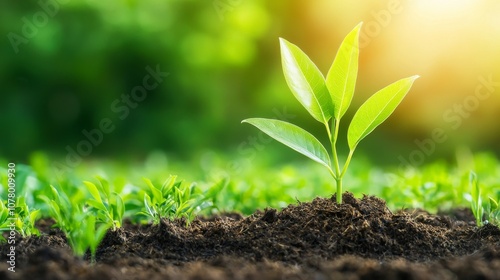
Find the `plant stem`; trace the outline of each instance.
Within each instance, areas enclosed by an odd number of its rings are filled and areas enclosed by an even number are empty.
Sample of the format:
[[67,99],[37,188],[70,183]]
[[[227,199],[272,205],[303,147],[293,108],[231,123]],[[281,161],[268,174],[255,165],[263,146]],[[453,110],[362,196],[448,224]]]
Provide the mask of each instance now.
[[334,119],[334,132],[333,139],[331,139],[331,143],[333,158],[337,176],[336,181],[337,190],[336,191],[336,200],[338,204],[342,204],[342,179],[343,175],[341,174],[338,156],[336,146],[337,139],[338,137],[339,127],[339,123],[340,123],[338,119]]
[[336,182],[336,200],[338,204],[342,204],[342,174],[340,168],[338,156],[336,148],[336,144],[338,136],[339,128],[339,120],[332,118],[332,124],[334,127],[334,132],[332,136],[331,131],[327,121],[325,125],[331,145],[333,160],[332,159],[335,171],[334,173],[330,168],[330,173],[331,173]]
[[336,201],[338,204],[342,204],[342,178],[340,177],[339,176],[336,180],[336,188],[337,186],[336,195]]
[[[334,147],[332,143],[332,136],[328,121],[325,121],[324,123],[327,133],[329,142],[331,143],[332,150],[334,150]],[[330,173],[335,180],[337,180],[338,170],[336,169],[337,172],[335,172],[329,167],[328,169]]]

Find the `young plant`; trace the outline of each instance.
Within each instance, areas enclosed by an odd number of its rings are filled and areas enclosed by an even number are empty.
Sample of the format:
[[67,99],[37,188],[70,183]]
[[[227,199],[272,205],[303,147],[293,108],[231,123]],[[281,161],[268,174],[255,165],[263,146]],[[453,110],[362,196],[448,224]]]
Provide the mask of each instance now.
[[188,223],[194,218],[197,211],[213,208],[215,207],[214,203],[217,194],[226,184],[225,179],[216,184],[204,192],[199,191],[194,183],[188,187],[182,184],[182,181],[176,182],[177,176],[171,175],[160,188],[156,187],[149,179],[145,178],[144,179],[149,188],[149,194],[145,192],[144,199],[144,204],[147,212],[140,212],[139,214],[148,216],[152,218],[154,224],[158,224],[162,218],[174,219],[184,217]]
[[52,199],[44,195],[39,197],[49,205],[50,216],[55,219],[56,223],[54,226],[59,228],[64,232],[69,244],[77,256],[82,257],[88,249],[90,249],[92,261],[95,261],[95,255],[97,247],[100,242],[111,225],[108,223],[103,223],[97,227],[96,217],[92,213],[84,211],[83,207],[79,201],[79,196],[78,194],[73,197],[68,197],[64,191],[58,192],[56,188],[50,185],[52,193],[51,192]]
[[95,263],[95,259],[97,247],[104,237],[107,231],[110,227],[110,225],[105,223],[96,224],[96,217],[89,213],[82,213],[74,216],[74,220],[79,222],[79,227],[69,232],[65,232],[65,233],[76,256],[82,257],[88,250],[90,250],[91,260],[92,263]]
[[471,209],[475,218],[477,227],[478,226],[482,226],[483,224],[483,219],[484,209],[482,203],[481,194],[481,190],[478,183],[477,176],[473,171],[470,171],[469,176],[469,185],[471,189],[471,194],[467,197],[469,201],[470,199],[471,205]]
[[495,225],[500,226],[500,208],[499,206],[500,200],[496,200],[490,196],[489,199],[489,203],[486,210],[486,214],[488,218],[489,223],[491,223]]
[[51,184],[50,189],[51,193],[46,195],[40,195],[38,198],[45,202],[48,206],[48,210],[49,214],[56,222],[53,226],[59,228],[65,232],[68,232],[79,226],[73,222],[73,215],[82,212],[78,205],[78,204],[73,205],[67,195],[61,189],[61,193],[53,186]]
[[86,186],[93,198],[85,202],[92,208],[90,210],[97,214],[97,220],[106,224],[107,224],[114,229],[121,227],[125,208],[124,203],[121,197],[118,193],[110,191],[110,187],[108,182],[104,179],[98,176],[99,183],[97,186],[93,183],[88,181],[83,182]]
[[3,232],[6,232],[10,230],[11,224],[9,212],[8,208],[5,206],[4,201],[0,200],[0,245],[8,240],[3,236]]
[[18,197],[16,204],[16,215],[17,213],[16,227],[20,234],[25,237],[32,235],[40,236],[40,232],[35,225],[36,221],[40,218],[41,214],[39,209],[37,210],[31,210],[23,197]]
[[363,104],[355,114],[348,129],[347,137],[349,149],[349,153],[343,167],[341,168],[336,145],[339,134],[340,121],[350,105],[354,92],[358,69],[359,43],[359,35],[362,24],[361,22],[348,34],[342,43],[326,78],[304,52],[284,39],[280,38],[282,65],[287,84],[296,98],[314,118],[325,126],[332,152],[332,161],[326,149],[312,134],[297,126],[287,122],[279,120],[259,118],[251,118],[242,121],[253,125],[276,140],[326,167],[336,182],[337,203],[342,203],[342,181],[354,152],[360,141],[373,131],[380,124],[388,118],[406,95],[418,76],[414,76],[402,79],[378,91]]

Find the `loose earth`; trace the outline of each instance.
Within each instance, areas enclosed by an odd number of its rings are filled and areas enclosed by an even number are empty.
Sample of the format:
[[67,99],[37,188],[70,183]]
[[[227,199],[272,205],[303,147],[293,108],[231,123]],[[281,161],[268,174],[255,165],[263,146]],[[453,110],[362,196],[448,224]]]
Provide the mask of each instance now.
[[391,212],[383,200],[369,195],[357,200],[351,193],[344,193],[342,205],[335,203],[335,196],[328,198],[317,198],[310,202],[291,205],[279,211],[272,209],[257,212],[248,217],[232,214],[196,219],[187,228],[184,220],[164,220],[158,225],[134,225],[127,223],[123,228],[108,232],[98,249],[96,263],[91,265],[88,254],[82,260],[73,256],[62,231],[50,227],[53,221],[43,220],[37,225],[43,233],[41,237],[18,238],[16,249],[16,272],[8,272],[7,255],[10,245],[0,244],[0,279],[498,279],[500,279],[500,229],[492,224],[477,229],[471,212],[460,210],[446,214],[432,215],[422,210]]

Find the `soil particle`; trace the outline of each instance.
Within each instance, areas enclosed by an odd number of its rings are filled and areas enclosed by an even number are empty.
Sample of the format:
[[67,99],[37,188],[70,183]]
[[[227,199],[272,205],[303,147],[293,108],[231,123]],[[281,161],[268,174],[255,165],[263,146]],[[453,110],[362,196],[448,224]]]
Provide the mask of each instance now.
[[500,230],[492,224],[479,228],[457,216],[432,215],[424,211],[403,212],[391,213],[383,200],[370,196],[357,199],[347,192],[343,197],[343,204],[337,205],[335,196],[329,199],[317,198],[310,202],[291,205],[279,211],[272,209],[257,212],[247,218],[231,214],[194,220],[187,228],[184,220],[163,220],[157,225],[132,225],[126,222],[124,227],[107,233],[97,252],[97,263],[90,265],[87,254],[83,260],[72,256],[63,234],[42,224],[41,229],[44,233],[41,237],[19,238],[16,248],[17,263],[15,273],[8,272],[6,263],[7,245],[0,245],[0,279],[224,279],[471,279],[500,279]]

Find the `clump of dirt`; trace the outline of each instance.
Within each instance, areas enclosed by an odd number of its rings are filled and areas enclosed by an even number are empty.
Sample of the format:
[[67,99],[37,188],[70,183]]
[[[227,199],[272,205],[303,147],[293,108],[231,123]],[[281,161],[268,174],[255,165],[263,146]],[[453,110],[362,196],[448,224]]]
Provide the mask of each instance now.
[[[288,206],[280,211],[268,209],[245,218],[237,215],[226,214],[220,217],[194,220],[187,228],[183,220],[170,221],[163,219],[159,225],[138,226],[129,224],[116,231],[109,231],[97,251],[97,263],[92,265],[71,256],[61,232],[50,230],[51,234],[23,239],[18,246],[19,273],[0,275],[14,279],[24,279],[19,277],[38,275],[43,278],[68,279],[82,278],[157,279],[171,278],[182,279],[357,279],[378,277],[384,279],[466,279],[470,276],[485,279],[499,279],[496,272],[500,271],[500,231],[498,227],[488,225],[479,229],[469,222],[445,215],[431,215],[424,211],[391,213],[383,200],[370,196],[357,199],[347,192],[343,197],[343,204],[337,205],[335,196],[329,199],[317,198],[311,202]],[[3,244],[0,248],[3,261],[8,248]],[[6,270],[5,264],[0,264],[0,269]]]

